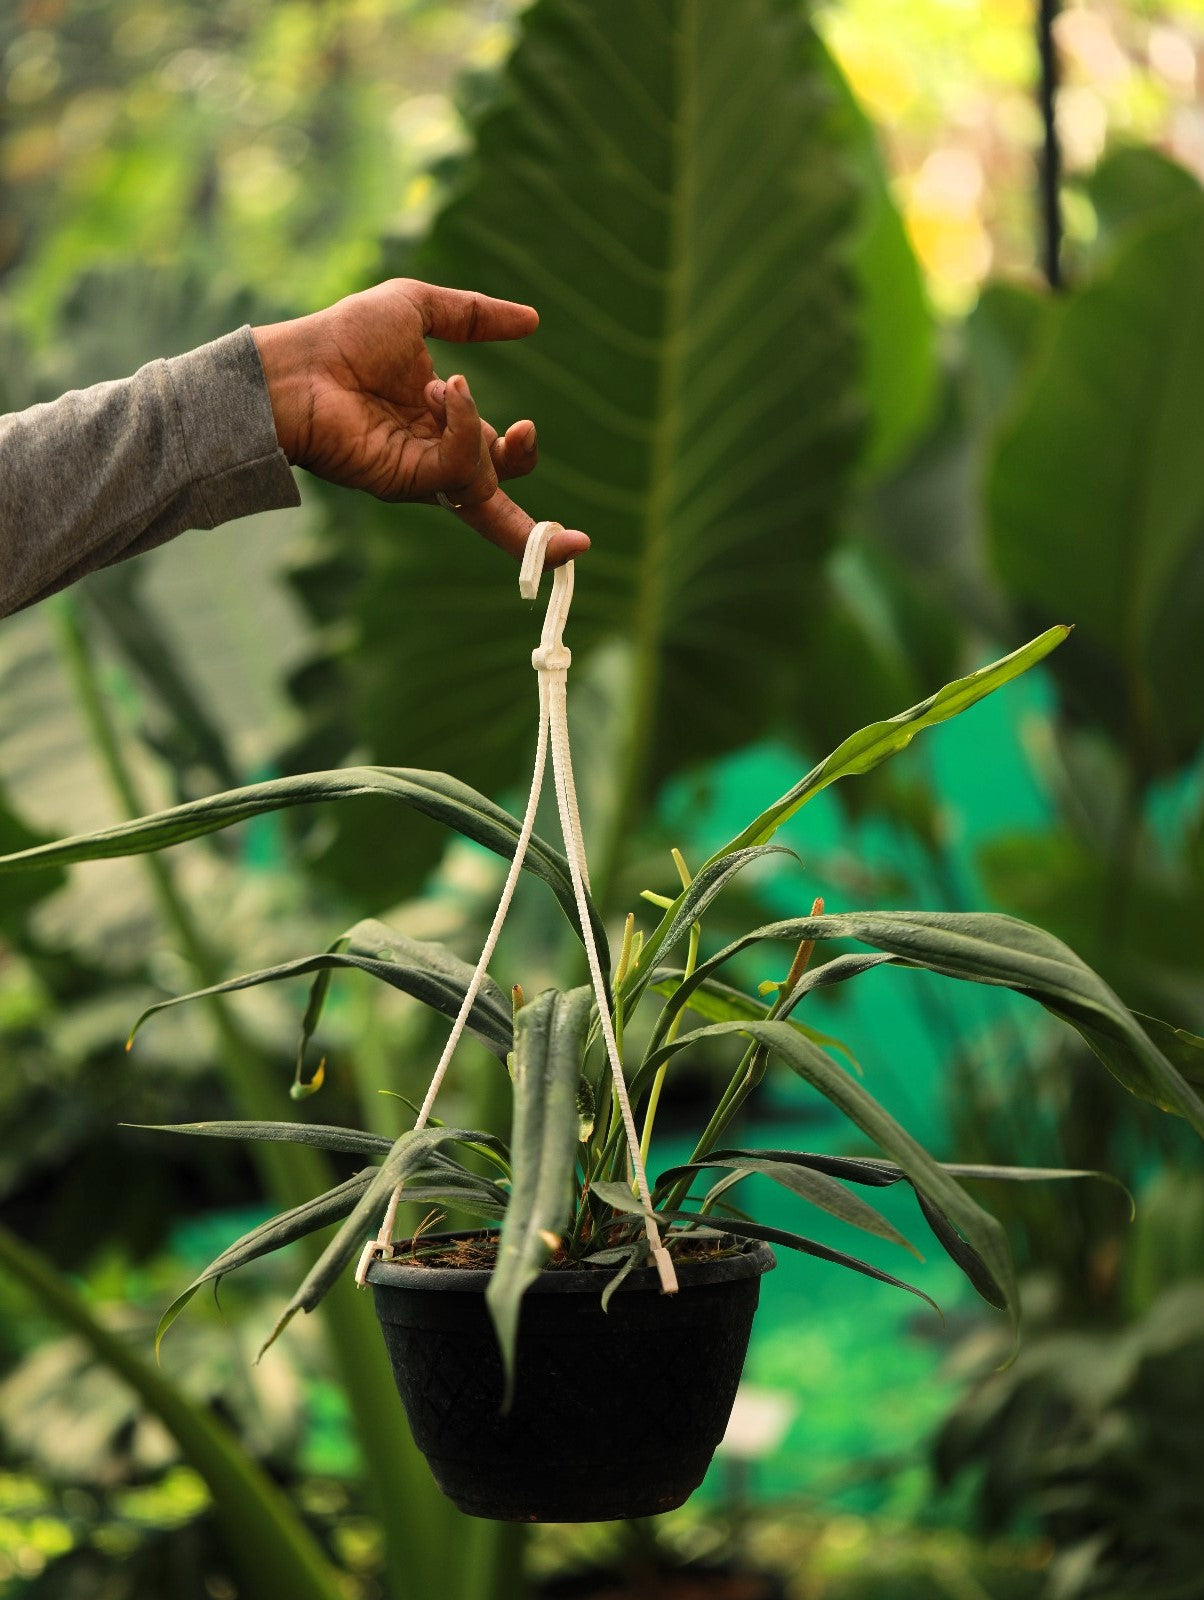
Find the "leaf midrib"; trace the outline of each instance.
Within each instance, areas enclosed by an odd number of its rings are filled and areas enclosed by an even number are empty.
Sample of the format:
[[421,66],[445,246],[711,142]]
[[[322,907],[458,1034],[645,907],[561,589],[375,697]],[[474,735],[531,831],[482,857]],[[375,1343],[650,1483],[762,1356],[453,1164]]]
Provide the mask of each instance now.
[[659,692],[668,558],[679,440],[690,261],[687,225],[692,214],[697,178],[689,130],[696,116],[693,68],[695,58],[695,8],[669,0],[678,10],[671,26],[672,76],[676,90],[674,112],[669,121],[670,160],[667,200],[668,227],[663,320],[649,449],[649,492],[644,520],[644,541],[637,571],[637,603],[634,621],[634,663],[618,803],[596,881],[604,909],[624,840],[647,773],[649,744]]

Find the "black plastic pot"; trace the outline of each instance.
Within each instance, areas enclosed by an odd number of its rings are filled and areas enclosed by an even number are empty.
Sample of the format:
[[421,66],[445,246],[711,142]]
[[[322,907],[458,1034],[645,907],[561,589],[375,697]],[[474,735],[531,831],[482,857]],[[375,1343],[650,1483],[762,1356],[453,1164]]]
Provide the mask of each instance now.
[[415,1438],[442,1490],[468,1514],[507,1521],[597,1521],[653,1515],[680,1506],[699,1485],[727,1425],[744,1361],[762,1273],[776,1265],[773,1252],[764,1244],[710,1262],[677,1264],[680,1293],[665,1297],[651,1268],[630,1275],[602,1312],[601,1292],[614,1269],[545,1270],[524,1296],[519,1328],[515,1394],[510,1413],[501,1413],[503,1386],[500,1356],[484,1298],[489,1272],[376,1261],[368,1271],[396,1382]]

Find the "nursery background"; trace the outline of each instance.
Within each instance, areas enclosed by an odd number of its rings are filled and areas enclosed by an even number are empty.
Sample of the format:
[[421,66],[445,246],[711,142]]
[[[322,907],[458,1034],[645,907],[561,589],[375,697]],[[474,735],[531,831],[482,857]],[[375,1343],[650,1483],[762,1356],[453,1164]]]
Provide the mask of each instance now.
[[[1061,621],[1076,631],[1046,665],[782,830],[799,863],[728,891],[706,935],[827,905],[1009,910],[1062,936],[1134,1007],[1204,1032],[1204,104],[1204,4],[795,0],[494,0],[20,0],[0,13],[0,411],[21,408],[253,323],[299,314],[394,273],[473,287],[537,304],[542,328],[527,344],[454,352],[489,418],[537,420],[542,463],[517,498],[594,539],[578,566],[571,713],[595,893],[612,921],[677,884],[670,846],[694,865],[844,737]],[[935,1258],[916,1270],[946,1322],[888,1288],[799,1257],[767,1278],[735,1426],[698,1498],[657,1524],[526,1530],[467,1520],[441,1499],[408,1442],[368,1309],[349,1287],[252,1365],[293,1279],[289,1262],[239,1274],[188,1307],[153,1364],[154,1323],[181,1288],[233,1235],[306,1190],[290,1163],[121,1127],[237,1116],[303,1116],[401,1132],[442,1042],[412,1001],[339,978],[317,1043],[326,1086],[300,1109],[287,1098],[305,988],[265,990],[156,1017],[125,1053],[131,1023],[154,1000],[325,946],[357,917],[376,915],[475,959],[504,871],[494,858],[368,800],[338,816],[273,818],[157,857],[5,879],[0,916],[0,1589],[22,1600],[268,1599],[272,1541],[292,1541],[316,1598],[510,1600],[587,1562],[648,1577],[688,1559],[780,1573],[791,1600],[1193,1600],[1204,1568],[1197,1445],[1204,1425],[1204,1160],[1189,1129],[1134,1099],[1011,996],[885,969],[816,1016],[851,1049],[877,1097],[942,1158],[1106,1169],[1124,1178],[1138,1213],[1109,1185],[1028,1186],[998,1198],[1024,1278],[1025,1342],[1005,1371],[1006,1329]],[[302,508],[194,533],[0,625],[0,846],[4,851],[264,777],[364,760],[445,770],[512,806],[535,740],[532,622],[507,561],[434,508],[386,506],[304,479]],[[850,1153],[847,1128],[800,1084],[766,1077],[743,1141]],[[535,994],[567,959],[542,899],[521,896],[493,972]],[[503,1115],[497,1062],[466,1045],[441,1114],[466,1126]],[[256,1484],[275,1494],[276,1523],[219,1530],[211,1506]],[[673,1085],[662,1118],[666,1154],[711,1077],[705,1055]]]

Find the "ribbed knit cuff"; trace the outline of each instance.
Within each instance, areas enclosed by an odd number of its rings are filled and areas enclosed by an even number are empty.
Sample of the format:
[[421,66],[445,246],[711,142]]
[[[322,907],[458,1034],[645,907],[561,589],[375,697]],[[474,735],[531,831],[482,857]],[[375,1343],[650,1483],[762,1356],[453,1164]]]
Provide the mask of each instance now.
[[278,444],[269,393],[258,350],[248,325],[234,332],[164,363],[174,395],[183,448],[191,470],[193,501],[203,513],[204,525],[211,527],[252,513],[301,504],[301,498],[288,461]]

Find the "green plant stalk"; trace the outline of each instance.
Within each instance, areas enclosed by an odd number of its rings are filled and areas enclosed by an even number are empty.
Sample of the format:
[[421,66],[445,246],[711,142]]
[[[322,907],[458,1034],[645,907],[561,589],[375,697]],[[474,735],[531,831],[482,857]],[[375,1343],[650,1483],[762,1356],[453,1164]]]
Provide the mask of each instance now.
[[520,1600],[528,1592],[524,1580],[524,1556],[531,1530],[523,1523],[495,1522],[480,1518],[466,1517],[460,1556],[460,1570],[463,1574],[458,1583],[449,1576],[445,1581],[442,1600]]
[[[641,1156],[646,1166],[648,1161],[654,1123],[668,1066],[667,1060],[656,1072],[650,1094],[641,1139]],[[701,931],[700,924],[694,923],[691,927],[683,978],[688,979],[694,972],[697,960]],[[675,1040],[685,1013],[684,1007],[675,1015],[667,1034],[666,1043],[671,1043]]]
[[[444,1523],[451,1525],[452,1508],[435,1489],[425,1464],[390,1398],[392,1379],[369,1301],[346,1283],[327,1297],[322,1310],[333,1361],[353,1416],[370,1499],[382,1523],[390,1600],[442,1600],[448,1582]],[[55,606],[64,657],[94,744],[119,801],[132,818],[144,811],[108,710],[98,690],[89,646],[74,600],[62,599]],[[269,1066],[219,995],[207,1001],[219,1035],[221,1064],[241,1116],[267,1121],[279,1115],[279,1098]],[[281,1206],[294,1207],[332,1185],[329,1164],[308,1147],[266,1144],[255,1153],[265,1184]],[[205,987],[221,980],[218,962],[199,930],[165,863],[153,854],[143,857],[163,917]],[[316,1260],[319,1246],[308,1240],[303,1247]],[[412,1508],[409,1517],[398,1518],[398,1505]]]
[[8,1231],[0,1227],[0,1264],[55,1318],[80,1336],[106,1366],[119,1375],[172,1434],[187,1461],[203,1478],[212,1496],[214,1513],[232,1559],[247,1589],[260,1600],[345,1600],[346,1591],[339,1575],[286,1498],[222,1423],[184,1395],[130,1344],[99,1322],[85,1300],[62,1273]]
[[[760,1082],[765,1070],[766,1053],[761,1045],[753,1044],[746,1050],[715,1111],[699,1139],[689,1159],[691,1163],[701,1160],[717,1143],[737,1114],[751,1090]],[[680,1208],[692,1183],[692,1175],[677,1180],[665,1203],[665,1209],[675,1210]]]
[[[734,1119],[750,1092],[763,1078],[769,1053],[762,1045],[754,1044],[746,1052],[710,1122],[700,1138],[691,1157],[692,1162],[700,1160],[710,1151]],[[767,1020],[774,1020],[779,1016],[786,998],[807,968],[815,947],[815,939],[804,939],[797,949],[787,976],[778,989],[777,994],[767,1014]],[[693,1179],[678,1180],[672,1191],[668,1204],[670,1209],[679,1209]],[[814,916],[822,914],[824,905],[822,898],[815,898],[810,912]],[[680,1010],[674,1017],[668,1035],[671,1042],[682,1014]]]

